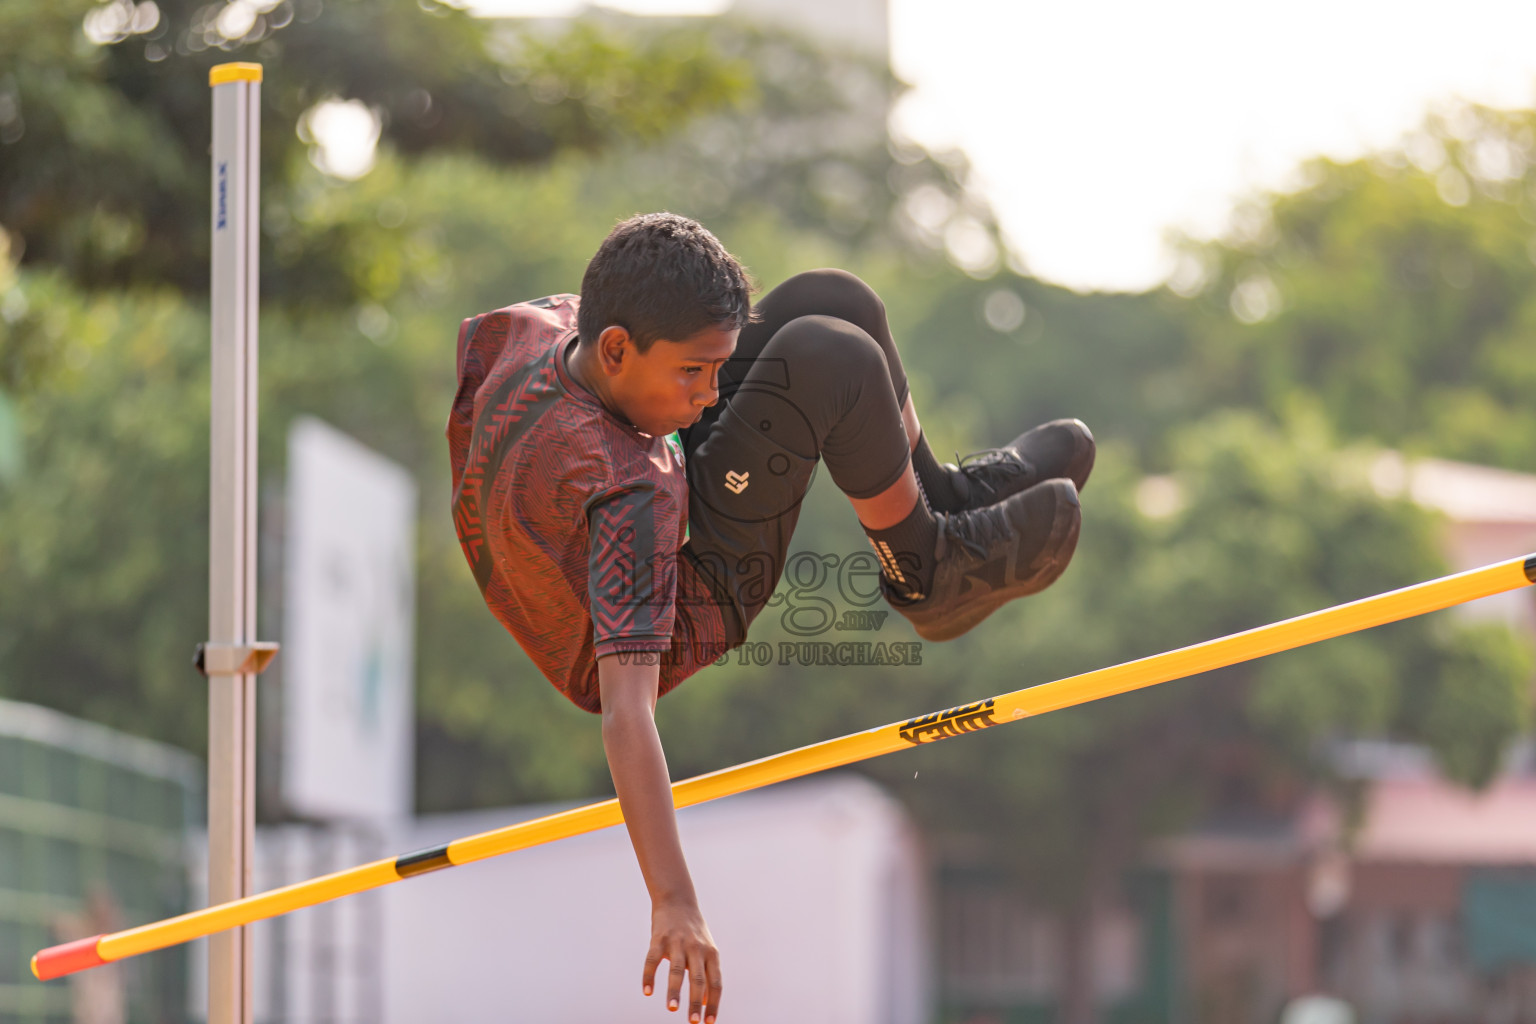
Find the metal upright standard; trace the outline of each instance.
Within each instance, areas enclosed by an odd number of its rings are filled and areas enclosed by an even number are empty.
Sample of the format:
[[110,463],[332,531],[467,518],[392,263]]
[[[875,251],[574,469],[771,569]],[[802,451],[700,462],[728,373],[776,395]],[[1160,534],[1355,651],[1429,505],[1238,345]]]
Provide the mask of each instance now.
[[[261,65],[239,63],[219,65],[210,71],[213,106],[211,300],[211,401],[209,641],[198,649],[197,666],[208,678],[209,708],[208,769],[208,894],[210,905],[227,904],[250,895],[254,836],[256,676],[275,653],[275,645],[255,641],[257,554],[256,481],[259,146]],[[247,929],[239,928],[213,935],[208,948],[208,1024],[252,1024],[252,955]]]
[[[830,740],[697,777],[672,785],[674,805],[683,807],[897,751],[1212,670],[1536,584],[1536,554],[1391,591],[1209,641]],[[40,951],[31,961],[35,976],[45,979],[162,948],[439,869],[451,867],[615,825],[622,820],[617,801],[612,799],[464,838],[436,847],[363,865],[171,919]]]

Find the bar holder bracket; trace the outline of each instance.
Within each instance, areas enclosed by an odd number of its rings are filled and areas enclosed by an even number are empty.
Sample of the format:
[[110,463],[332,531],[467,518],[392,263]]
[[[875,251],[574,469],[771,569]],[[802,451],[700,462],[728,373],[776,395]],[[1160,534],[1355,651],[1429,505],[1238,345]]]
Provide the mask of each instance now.
[[204,677],[260,674],[268,667],[279,651],[280,645],[275,642],[255,642],[248,644],[226,644],[202,643],[197,646],[194,659],[194,666]]

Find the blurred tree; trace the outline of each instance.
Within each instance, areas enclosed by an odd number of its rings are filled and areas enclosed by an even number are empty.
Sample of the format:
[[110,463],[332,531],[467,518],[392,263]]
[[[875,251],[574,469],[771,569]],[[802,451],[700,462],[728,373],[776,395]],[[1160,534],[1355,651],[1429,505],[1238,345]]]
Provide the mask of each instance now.
[[45,345],[56,359],[46,388],[22,388],[15,400],[29,467],[18,483],[0,488],[0,691],[6,695],[61,708],[136,733],[170,740],[200,750],[207,720],[188,654],[206,620],[207,385],[206,321],[172,294],[94,297],[79,293],[57,275],[24,274],[0,300],[25,295],[28,311],[4,328],[24,352]]
[[[968,271],[987,277],[1001,265],[1003,253],[991,207],[969,188],[970,165],[959,152],[936,153],[889,136],[890,109],[905,87],[880,59],[828,49],[789,31],[728,17],[711,19],[710,38],[721,54],[754,69],[751,97],[733,107],[704,112],[662,146],[617,148],[600,180],[633,196],[643,206],[672,208],[712,225],[731,225],[753,215],[770,214],[779,223],[811,231],[868,255],[885,248],[910,254],[944,254]],[[652,36],[651,19],[612,16],[610,21],[641,40]]]
[[903,356],[916,366],[919,410],[936,452],[947,455],[1005,443],[1031,425],[1059,417],[1077,417],[1089,424],[1099,441],[1131,445],[1143,467],[1167,467],[1170,457],[1168,442],[1172,430],[1202,413],[1201,395],[1191,387],[1190,344],[1185,312],[1155,295],[1082,295],[1007,271],[983,281],[951,274],[934,284],[902,334]]
[[[698,112],[739,99],[749,84],[742,64],[719,57],[700,31],[685,27],[661,32],[634,46],[582,25],[556,36],[499,37],[490,24],[435,0],[141,0],[7,0],[0,28],[0,222],[23,240],[25,262],[60,266],[85,286],[167,281],[193,295],[206,290],[209,105],[207,70],[216,63],[253,59],[264,64],[262,140],[264,200],[280,207],[308,144],[306,115],[324,101],[358,100],[378,119],[382,139],[401,153],[467,151],[499,165],[547,160],[562,149],[594,150],[622,139],[656,139]],[[351,240],[334,238],[277,261],[264,259],[269,294],[286,301],[348,302],[328,257]]]
[[[0,355],[4,361],[0,365],[0,487],[13,483],[21,476],[23,453],[20,424],[12,396],[24,382],[38,372],[37,363],[46,361],[46,352],[24,350],[21,345],[13,343],[0,348]],[[11,255],[9,236],[0,229],[0,322],[9,326],[26,314],[25,297],[16,290],[16,267]]]
[[1173,287],[1194,297],[1204,316],[1191,317],[1203,393],[1212,401],[1282,411],[1300,391],[1317,396],[1344,437],[1367,438],[1411,451],[1527,470],[1536,448],[1536,297],[1536,113],[1459,105],[1431,116],[1401,146],[1346,165],[1318,160],[1303,168],[1304,186],[1293,193],[1260,196],[1234,217],[1231,232],[1220,242],[1188,245]]

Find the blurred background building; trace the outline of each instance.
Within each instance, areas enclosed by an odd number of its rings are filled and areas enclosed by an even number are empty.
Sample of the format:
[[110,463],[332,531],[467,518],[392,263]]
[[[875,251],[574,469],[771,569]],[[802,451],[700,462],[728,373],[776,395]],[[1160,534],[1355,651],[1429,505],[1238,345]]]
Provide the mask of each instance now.
[[789,28],[816,40],[888,62],[890,45],[888,0],[845,0],[835,3],[822,3],[815,0],[733,0],[727,13],[749,21]]

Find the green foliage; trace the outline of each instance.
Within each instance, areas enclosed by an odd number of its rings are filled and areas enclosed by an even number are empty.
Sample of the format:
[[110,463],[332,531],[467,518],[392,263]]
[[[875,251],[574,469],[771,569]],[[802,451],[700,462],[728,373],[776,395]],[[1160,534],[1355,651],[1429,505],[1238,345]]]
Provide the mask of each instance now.
[[31,294],[33,316],[60,328],[63,369],[46,389],[22,393],[16,400],[29,467],[18,485],[0,491],[0,687],[6,695],[66,709],[140,734],[169,739],[200,750],[207,721],[189,654],[206,624],[207,382],[206,321],[172,294],[88,296],[24,273],[17,286]]
[[1410,729],[1429,743],[1449,777],[1478,788],[1489,783],[1501,768],[1507,740],[1529,724],[1532,659],[1528,647],[1499,625],[1460,629],[1443,641],[1439,675],[1427,694],[1423,695]]
[[[958,430],[927,430],[938,453],[969,450],[1006,441],[1033,423],[1071,415],[1089,423],[1098,439],[1132,444],[1148,467],[1168,465],[1167,439],[1177,426],[1204,411],[1192,386],[1187,329],[1179,313],[1155,295],[1101,295],[1087,299],[1065,289],[1005,272],[983,282],[948,274],[910,317],[903,333],[903,359],[914,371],[923,420],[953,423]],[[1017,326],[1002,330],[987,321],[985,310],[999,295],[1021,300],[1024,312]],[[999,372],[975,373],[976,366],[994,367]]]
[[19,420],[12,400],[4,391],[0,391],[0,485],[12,484],[20,477],[23,467],[23,459]]
[[591,149],[617,137],[648,143],[668,138],[694,113],[706,111],[721,98],[741,103],[752,91],[754,80],[748,64],[739,60],[722,60],[719,50],[704,32],[669,25],[653,32],[619,34],[588,21],[576,21],[563,36],[552,38],[528,30],[518,35],[514,59],[503,79],[528,86],[535,100],[546,105],[545,121],[553,137],[574,140]]
[[[902,87],[885,64],[873,59],[819,50],[793,34],[726,17],[711,25],[710,42],[724,58],[752,69],[751,87],[732,105],[719,107],[677,127],[662,146],[617,146],[596,174],[595,190],[629,196],[637,209],[668,208],[725,231],[753,217],[813,235],[869,259],[882,253],[929,257],[941,251],[944,229],[960,217],[997,236],[992,212],[966,189],[967,165],[957,153],[938,157],[919,148],[892,144],[885,130],[889,112]],[[629,25],[643,40],[655,33],[636,18]],[[921,221],[911,213],[915,202],[931,212]],[[781,277],[759,267],[768,282]]]
[[[565,150],[593,151],[620,140],[656,138],[666,126],[740,97],[748,82],[742,65],[718,57],[697,30],[676,29],[635,47],[588,27],[516,46],[496,37],[488,23],[432,0],[285,0],[252,20],[231,16],[231,7],[186,0],[135,5],[131,0],[7,0],[5,23],[23,26],[0,43],[0,222],[26,241],[26,260],[58,266],[87,286],[168,282],[195,296],[206,291],[210,66],[239,59],[263,63],[262,173],[266,203],[285,206],[292,177],[302,170],[307,143],[300,135],[306,113],[324,99],[359,99],[380,117],[384,142],[406,154],[469,152],[499,166],[543,161]],[[265,294],[324,303],[347,303],[325,251],[288,248],[290,273],[269,276]]]
[[1230,236],[1217,244],[1189,246],[1183,280],[1207,316],[1194,320],[1203,387],[1207,400],[1281,410],[1299,392],[1316,396],[1342,434],[1415,451],[1525,470],[1536,447],[1536,363],[1528,357],[1536,340],[1536,210],[1536,113],[1467,107],[1429,118],[1403,148],[1344,165],[1319,160],[1305,168],[1309,184],[1293,194],[1259,196],[1236,220]]

